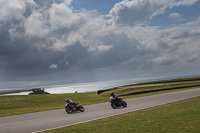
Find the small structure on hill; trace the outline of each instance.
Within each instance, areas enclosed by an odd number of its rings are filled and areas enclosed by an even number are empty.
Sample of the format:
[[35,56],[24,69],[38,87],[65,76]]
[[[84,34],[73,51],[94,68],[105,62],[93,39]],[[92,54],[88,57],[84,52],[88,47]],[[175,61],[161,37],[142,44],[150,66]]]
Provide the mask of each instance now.
[[49,93],[44,91],[44,88],[33,88],[29,94],[29,95],[36,94],[51,94]]

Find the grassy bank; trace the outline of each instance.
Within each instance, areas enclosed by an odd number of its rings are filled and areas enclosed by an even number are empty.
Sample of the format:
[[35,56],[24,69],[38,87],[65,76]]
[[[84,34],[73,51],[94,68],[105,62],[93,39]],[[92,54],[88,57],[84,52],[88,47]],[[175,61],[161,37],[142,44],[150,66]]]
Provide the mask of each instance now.
[[200,105],[200,97],[196,97],[198,98],[194,98],[178,102],[152,108],[134,112],[126,114],[108,118],[94,121],[80,124],[63,128],[58,129],[44,132],[47,133],[63,133],[70,132],[74,133],[85,132],[83,133],[91,132],[96,133],[101,132],[108,133],[112,132],[119,133],[123,132],[124,133],[147,133],[145,132],[152,133],[189,133],[187,132],[194,133],[199,133],[200,131],[200,125],[199,127],[200,119],[200,111],[199,113]]
[[[75,101],[79,101],[79,103],[83,105],[90,104],[105,102],[109,101],[109,99],[111,91],[108,91],[97,95],[97,92],[79,93],[67,94],[48,94],[38,95],[16,96],[0,96],[0,117],[19,114],[20,114],[43,111],[63,108],[65,103],[64,100],[67,96],[68,97]],[[179,90],[183,90],[187,89],[196,88],[200,87],[200,78],[192,78],[188,79],[179,79],[166,81],[152,82],[125,86],[117,87],[117,89],[113,90],[111,90],[119,95],[124,95],[124,99],[131,98],[157,94],[175,91]],[[157,91],[152,91],[155,90]]]

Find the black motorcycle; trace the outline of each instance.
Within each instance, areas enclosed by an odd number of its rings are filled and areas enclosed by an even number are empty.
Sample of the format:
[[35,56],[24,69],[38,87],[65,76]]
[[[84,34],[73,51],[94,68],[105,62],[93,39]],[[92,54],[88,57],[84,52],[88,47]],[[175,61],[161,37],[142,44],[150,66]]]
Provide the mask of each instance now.
[[118,107],[126,107],[127,105],[127,104],[123,99],[123,97],[117,97],[115,98],[110,98],[111,107],[114,109],[116,109]]

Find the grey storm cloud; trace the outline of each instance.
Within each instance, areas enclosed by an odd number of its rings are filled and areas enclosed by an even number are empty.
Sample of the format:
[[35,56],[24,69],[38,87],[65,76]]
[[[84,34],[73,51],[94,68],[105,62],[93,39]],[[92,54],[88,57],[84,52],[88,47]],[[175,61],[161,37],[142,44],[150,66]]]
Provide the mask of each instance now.
[[129,78],[135,74],[140,75],[139,72],[147,72],[152,73],[165,67],[165,71],[172,68],[180,69],[182,65],[187,68],[191,67],[187,62],[193,62],[199,69],[200,55],[199,39],[200,29],[200,18],[190,22],[165,28],[148,26],[144,27],[136,24],[139,22],[143,22],[153,17],[154,15],[163,13],[167,7],[183,5],[191,5],[194,0],[192,2],[182,1],[182,3],[173,0],[167,1],[152,0],[142,1],[137,0],[131,1],[125,0],[115,5],[110,11],[109,18],[99,15],[97,11],[88,11],[86,10],[74,11],[72,5],[73,0],[1,0],[0,5],[0,67],[1,81],[21,81],[60,80],[65,81],[82,80],[97,80],[121,78]]

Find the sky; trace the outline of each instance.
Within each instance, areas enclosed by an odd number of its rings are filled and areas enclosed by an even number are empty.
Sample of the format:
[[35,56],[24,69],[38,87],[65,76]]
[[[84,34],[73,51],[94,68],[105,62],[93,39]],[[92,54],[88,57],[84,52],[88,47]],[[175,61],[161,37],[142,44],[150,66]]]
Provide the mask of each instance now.
[[48,85],[74,83],[114,80],[172,76],[200,74],[200,0],[0,0],[0,88],[19,87]]

